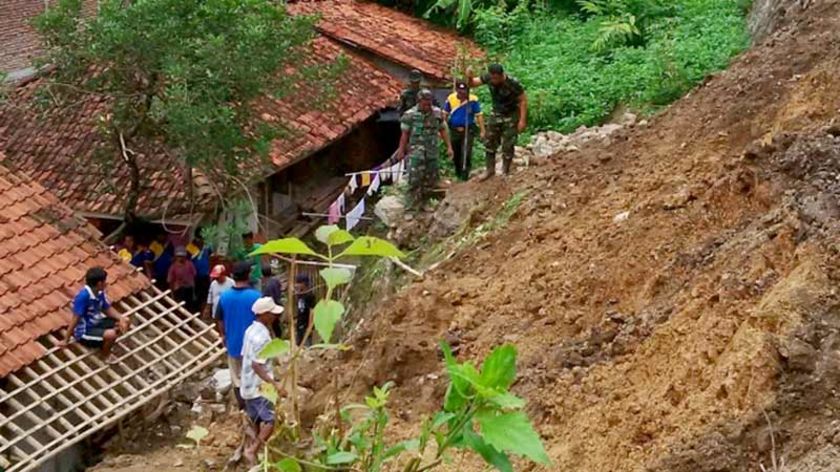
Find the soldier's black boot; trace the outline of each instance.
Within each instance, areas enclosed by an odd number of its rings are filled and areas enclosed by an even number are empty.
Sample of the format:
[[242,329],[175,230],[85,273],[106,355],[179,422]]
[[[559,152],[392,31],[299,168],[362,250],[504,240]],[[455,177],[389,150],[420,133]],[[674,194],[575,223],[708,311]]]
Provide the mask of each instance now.
[[479,179],[479,181],[485,181],[495,176],[496,164],[495,166],[496,161],[495,156],[487,154],[486,157],[486,169],[482,176]]
[[512,159],[503,159],[502,166],[502,172],[503,176],[509,176],[510,174],[511,169]]

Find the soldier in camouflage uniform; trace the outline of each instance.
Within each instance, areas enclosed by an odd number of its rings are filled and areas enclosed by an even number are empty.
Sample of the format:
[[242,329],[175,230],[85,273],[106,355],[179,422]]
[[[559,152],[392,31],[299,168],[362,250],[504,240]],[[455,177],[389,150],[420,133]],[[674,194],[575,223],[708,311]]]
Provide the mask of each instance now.
[[417,105],[417,96],[421,86],[422,78],[422,74],[419,70],[415,69],[409,73],[409,84],[407,88],[403,90],[400,96],[399,112],[401,117],[406,112]]
[[524,88],[519,81],[505,73],[503,67],[499,64],[493,64],[488,67],[487,73],[478,78],[473,78],[468,82],[473,86],[488,85],[493,103],[493,111],[488,119],[485,144],[486,151],[486,171],[481,180],[485,180],[495,175],[496,153],[501,144],[503,161],[503,174],[508,176],[514,156],[514,150],[518,134],[526,129],[527,107],[527,98]]
[[401,125],[402,133],[397,154],[398,159],[402,159],[408,156],[409,184],[408,206],[418,209],[431,197],[438,182],[439,139],[443,139],[447,149],[448,156],[452,159],[453,151],[444,114],[439,108],[432,106],[432,93],[426,89],[422,89],[418,94],[418,102],[416,106],[408,110],[401,118]]

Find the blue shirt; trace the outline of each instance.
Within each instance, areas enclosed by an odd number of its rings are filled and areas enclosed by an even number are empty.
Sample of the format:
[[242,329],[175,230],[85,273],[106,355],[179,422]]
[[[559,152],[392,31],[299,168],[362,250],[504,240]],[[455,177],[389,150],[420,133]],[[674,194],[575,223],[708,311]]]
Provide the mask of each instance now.
[[154,254],[149,248],[143,249],[134,254],[129,263],[135,267],[146,269],[145,268],[145,262],[150,261],[154,261]]
[[245,332],[255,319],[251,306],[261,297],[260,292],[250,287],[234,287],[221,293],[216,314],[217,318],[222,321],[224,327],[226,348],[230,357],[241,358],[243,342]]
[[453,127],[463,127],[475,125],[475,117],[481,113],[481,107],[478,101],[478,97],[471,94],[467,102],[463,102],[458,98],[456,93],[451,93],[444,105],[444,111],[449,114],[449,125]]
[[158,256],[153,265],[154,275],[155,279],[164,281],[167,279],[168,273],[174,257],[174,249],[171,244],[167,244],[160,256]]
[[102,320],[108,316],[104,312],[111,306],[104,291],[97,294],[88,286],[84,286],[75,297],[73,301],[73,314],[80,319],[74,330],[74,338],[81,339],[88,329],[95,327]]
[[197,276],[202,277],[208,277],[210,272],[210,257],[212,252],[208,246],[204,246],[199,252],[192,257],[192,262],[196,270]]

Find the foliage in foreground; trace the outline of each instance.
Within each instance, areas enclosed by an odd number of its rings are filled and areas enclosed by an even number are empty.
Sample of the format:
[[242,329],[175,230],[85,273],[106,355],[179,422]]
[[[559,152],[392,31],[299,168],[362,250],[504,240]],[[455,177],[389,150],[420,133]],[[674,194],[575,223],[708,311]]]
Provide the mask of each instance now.
[[[287,472],[306,470],[343,470],[379,472],[388,464],[399,461],[404,472],[418,472],[431,470],[451,459],[452,451],[470,450],[478,454],[490,465],[503,472],[513,472],[509,454],[515,454],[543,464],[550,462],[540,439],[523,410],[526,402],[509,391],[516,378],[516,349],[509,345],[498,347],[485,359],[480,369],[470,362],[458,363],[445,343],[441,345],[450,381],[442,409],[424,422],[419,437],[396,443],[389,442],[385,436],[390,417],[387,408],[391,384],[376,388],[363,404],[346,405],[336,415],[335,422],[325,428],[312,431],[316,446],[307,453],[290,453],[266,447],[259,470]],[[332,297],[336,288],[349,283],[353,275],[349,269],[335,264],[346,257],[386,257],[401,258],[405,255],[388,241],[368,236],[356,237],[334,225],[320,227],[315,233],[316,239],[326,247],[326,253],[318,253],[298,238],[287,238],[270,241],[251,254],[317,259],[328,263],[319,273],[327,286],[326,296],[316,304],[308,334],[314,327],[324,344],[314,346],[323,349],[342,348],[337,344],[332,344],[336,326],[346,311],[344,305]],[[294,386],[301,351],[307,347],[275,338],[260,354],[267,359],[289,355],[289,369],[282,375],[290,375]],[[277,393],[269,384],[262,393],[273,402],[277,402]],[[295,417],[289,419],[295,428],[301,427],[297,411],[293,408]],[[297,403],[297,388],[292,388],[290,402]],[[294,320],[290,319],[290,332],[294,332]],[[292,437],[301,438],[298,430]],[[277,455],[283,458],[275,463]]]
[[[475,37],[519,79],[526,85],[530,102],[529,125],[532,131],[547,129],[569,132],[582,125],[602,124],[621,104],[644,111],[652,111],[677,99],[710,74],[726,67],[732,58],[749,44],[743,2],[734,0],[674,0],[665,12],[659,12],[646,20],[643,44],[611,38],[603,39],[605,21],[611,13],[604,9],[606,16],[574,14],[562,9],[517,7],[510,11],[502,7],[492,7],[476,13]],[[489,103],[486,90],[481,89],[483,102]],[[608,45],[598,45],[599,40],[607,41]]]
[[386,433],[390,418],[387,406],[391,391],[391,383],[375,389],[363,404],[350,404],[341,409],[337,425],[315,433],[316,446],[312,453],[299,458],[275,449],[285,458],[278,462],[272,462],[267,452],[260,470],[292,471],[333,469],[372,472],[386,471],[389,464],[399,463],[402,472],[416,472],[432,470],[445,463],[452,462],[454,453],[468,451],[478,454],[490,466],[502,472],[514,472],[509,455],[521,456],[537,463],[546,465],[550,463],[539,436],[524,411],[525,401],[508,391],[516,378],[516,349],[511,345],[498,346],[484,361],[480,369],[469,362],[460,363],[455,360],[448,345],[442,343],[449,379],[449,384],[442,409],[423,422],[420,434],[414,438],[394,443],[387,440]]

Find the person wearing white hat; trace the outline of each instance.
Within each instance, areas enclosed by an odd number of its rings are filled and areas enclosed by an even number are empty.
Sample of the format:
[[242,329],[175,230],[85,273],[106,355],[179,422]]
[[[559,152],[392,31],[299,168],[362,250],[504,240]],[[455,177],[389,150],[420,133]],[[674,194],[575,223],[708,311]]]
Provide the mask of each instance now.
[[219,264],[214,266],[210,273],[212,281],[209,287],[207,298],[203,313],[204,317],[211,316],[216,319],[217,310],[220,297],[223,292],[233,287],[234,283],[233,279],[227,276],[225,265]]
[[275,418],[275,406],[266,398],[262,396],[260,387],[264,382],[273,384],[278,393],[284,392],[282,385],[274,379],[273,370],[271,359],[260,358],[260,353],[272,339],[270,328],[278,316],[282,314],[284,310],[282,306],[276,304],[272,297],[261,297],[252,304],[252,310],[255,316],[255,321],[246,329],[242,350],[242,368],[240,394],[245,403],[245,410],[254,430],[254,442],[245,448],[244,455],[249,462],[253,463],[257,452],[266,442],[270,438],[274,428]]

